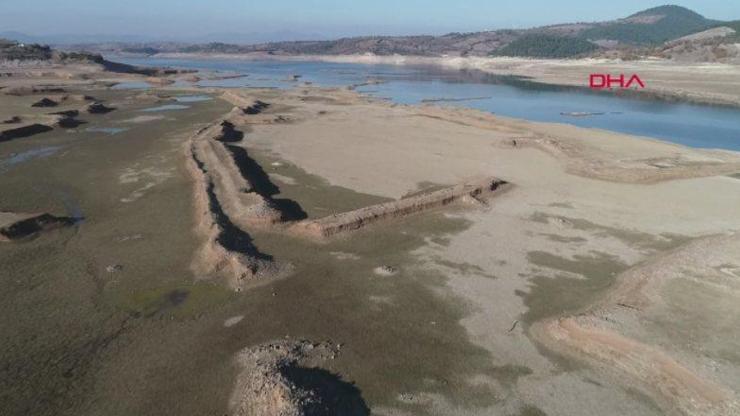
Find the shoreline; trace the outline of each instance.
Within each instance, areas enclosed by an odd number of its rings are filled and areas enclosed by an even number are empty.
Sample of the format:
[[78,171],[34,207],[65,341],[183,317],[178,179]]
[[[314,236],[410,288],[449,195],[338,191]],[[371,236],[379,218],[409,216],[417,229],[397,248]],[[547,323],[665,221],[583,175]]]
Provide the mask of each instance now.
[[[688,64],[657,60],[623,61],[604,59],[545,59],[498,57],[493,58],[477,57],[446,57],[355,55],[273,55],[265,53],[243,54],[165,53],[147,56],[147,58],[204,60],[211,59],[254,60],[268,60],[294,62],[319,62],[392,65],[401,66],[433,66],[454,70],[476,70],[492,75],[520,77],[522,81],[592,91],[588,86],[588,77],[591,72],[606,73],[640,73],[644,71],[647,75],[641,75],[647,84],[645,90],[618,90],[623,94],[640,98],[695,104],[740,108],[740,66],[720,63],[704,64]],[[696,69],[712,71],[703,82],[696,82]],[[706,82],[710,78],[721,77],[728,85],[716,85]],[[683,88],[673,88],[673,84],[681,84]],[[600,94],[613,94],[607,91],[596,91]],[[111,57],[122,56],[142,56],[138,55],[111,55]],[[707,89],[707,84],[712,84],[712,89]]]

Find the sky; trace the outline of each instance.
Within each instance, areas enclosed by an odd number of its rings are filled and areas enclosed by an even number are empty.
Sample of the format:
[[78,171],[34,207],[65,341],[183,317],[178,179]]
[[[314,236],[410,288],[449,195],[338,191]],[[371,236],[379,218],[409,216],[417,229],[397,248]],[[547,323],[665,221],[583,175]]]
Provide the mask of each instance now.
[[[440,34],[455,31],[462,32],[504,28],[519,28],[566,22],[609,20],[662,4],[668,1],[622,0],[606,2],[598,0],[560,0],[554,8],[554,0],[528,0],[510,1],[486,0],[263,0],[0,0],[0,32],[14,31],[35,35],[66,34],[131,35],[156,39],[191,39],[213,34],[263,34],[286,37],[290,36],[324,38],[373,34],[397,35],[406,34]],[[740,0],[677,0],[672,3],[690,8],[710,18],[725,20],[740,19]]]

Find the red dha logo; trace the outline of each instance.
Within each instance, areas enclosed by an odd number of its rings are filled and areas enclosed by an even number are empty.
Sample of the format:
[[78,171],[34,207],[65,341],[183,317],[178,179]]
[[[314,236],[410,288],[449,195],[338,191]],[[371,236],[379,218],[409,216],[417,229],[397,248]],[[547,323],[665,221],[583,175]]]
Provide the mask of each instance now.
[[634,74],[625,83],[625,75],[621,74],[617,77],[613,77],[609,74],[591,74],[589,81],[590,88],[595,89],[613,88],[618,86],[620,88],[624,89],[629,88],[636,83],[641,88],[645,88],[645,85],[638,75]]

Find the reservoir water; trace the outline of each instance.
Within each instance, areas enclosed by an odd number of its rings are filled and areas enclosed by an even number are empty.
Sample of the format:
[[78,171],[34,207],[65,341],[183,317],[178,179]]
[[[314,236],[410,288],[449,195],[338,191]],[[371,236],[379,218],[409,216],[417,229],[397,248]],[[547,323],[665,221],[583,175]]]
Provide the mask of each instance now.
[[[551,86],[522,80],[517,78],[496,76],[469,70],[452,70],[435,67],[427,67],[316,62],[299,62],[268,60],[259,61],[234,59],[175,59],[110,57],[109,59],[135,65],[160,66],[221,71],[248,76],[222,79],[202,80],[196,84],[201,86],[290,88],[305,82],[321,86],[341,86],[356,85],[359,92],[405,104],[429,103],[473,108],[505,116],[545,122],[567,123],[583,127],[597,128],[660,139],[692,147],[726,149],[740,151],[740,109],[726,107],[673,102],[636,96],[620,96],[593,92],[584,88]],[[364,85],[369,80],[380,81]]]

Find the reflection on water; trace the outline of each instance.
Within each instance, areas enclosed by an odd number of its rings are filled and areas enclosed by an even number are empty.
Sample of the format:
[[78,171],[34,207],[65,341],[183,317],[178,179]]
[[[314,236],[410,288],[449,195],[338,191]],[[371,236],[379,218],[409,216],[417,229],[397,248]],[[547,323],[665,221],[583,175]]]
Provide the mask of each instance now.
[[147,89],[152,88],[150,84],[146,82],[132,81],[121,82],[113,86],[112,89],[116,90],[137,89]]
[[43,158],[48,157],[54,154],[64,146],[48,146],[13,154],[4,159],[0,159],[0,173],[6,172],[12,167],[36,158]]
[[189,106],[176,104],[166,104],[168,105],[164,105],[143,109],[139,111],[145,112],[149,112],[170,111],[183,110],[189,108]]
[[174,97],[177,102],[190,103],[208,101],[212,100],[212,97],[205,95],[187,95],[185,96],[180,96]]
[[[632,94],[619,97],[610,94],[594,92],[586,88],[555,86],[535,83],[519,77],[493,75],[474,70],[452,70],[436,67],[424,67],[313,62],[262,61],[215,59],[202,60],[141,58],[137,59],[122,59],[127,63],[139,65],[170,66],[248,74],[249,77],[199,81],[199,86],[291,88],[304,82],[322,86],[356,86],[357,91],[405,104],[417,104],[424,103],[472,108],[507,116],[545,122],[567,123],[583,127],[603,129],[643,136],[658,138],[688,146],[740,150],[740,109],[670,102]],[[301,75],[300,82],[290,81],[293,75]]]
[[125,131],[129,129],[125,128],[107,127],[106,127],[91,127],[84,130],[88,132],[101,133],[105,133],[110,135],[114,135]]

